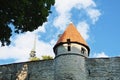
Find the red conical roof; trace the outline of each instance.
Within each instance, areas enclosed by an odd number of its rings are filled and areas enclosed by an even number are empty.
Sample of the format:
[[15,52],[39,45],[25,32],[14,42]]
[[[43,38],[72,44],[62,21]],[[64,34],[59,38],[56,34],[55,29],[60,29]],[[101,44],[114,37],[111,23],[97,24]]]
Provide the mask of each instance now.
[[89,48],[86,42],[76,28],[73,24],[74,23],[70,23],[62,35],[61,35],[56,44],[54,47],[54,48],[58,45],[62,43],[62,44],[67,42],[67,39],[70,39],[70,42],[73,43],[78,43],[83,45],[88,48],[89,51]]
[[62,42],[67,42],[67,39],[70,39],[71,42],[78,42],[87,46],[87,43],[86,42],[76,28],[72,23],[70,23],[64,32],[59,39],[56,44],[58,44]]

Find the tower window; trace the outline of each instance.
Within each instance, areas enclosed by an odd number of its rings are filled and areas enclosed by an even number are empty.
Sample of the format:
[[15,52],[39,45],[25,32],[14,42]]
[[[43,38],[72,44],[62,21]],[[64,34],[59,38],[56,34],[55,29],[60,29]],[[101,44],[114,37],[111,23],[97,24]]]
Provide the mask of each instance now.
[[67,39],[68,47],[68,51],[71,51],[70,40],[71,39]]
[[68,45],[68,51],[71,51],[71,47],[72,46]]
[[84,54],[86,53],[86,50],[83,48],[81,48],[81,53]]
[[67,39],[68,46],[70,43],[70,39]]

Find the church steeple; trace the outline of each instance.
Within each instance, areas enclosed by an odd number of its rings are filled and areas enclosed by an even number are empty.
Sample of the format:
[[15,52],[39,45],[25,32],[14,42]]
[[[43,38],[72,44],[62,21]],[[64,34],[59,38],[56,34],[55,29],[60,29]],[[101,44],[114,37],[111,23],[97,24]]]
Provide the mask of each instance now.
[[35,52],[36,54],[35,48],[36,50],[36,35],[35,37],[33,47],[33,48],[30,53],[30,59],[29,57],[30,61],[39,60],[39,58],[37,58]]

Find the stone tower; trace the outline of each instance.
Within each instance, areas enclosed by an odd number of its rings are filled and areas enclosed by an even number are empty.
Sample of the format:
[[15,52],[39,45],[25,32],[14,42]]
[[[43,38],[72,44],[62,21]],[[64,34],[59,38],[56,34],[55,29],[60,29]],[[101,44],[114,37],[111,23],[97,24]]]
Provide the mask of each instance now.
[[89,48],[87,44],[80,34],[72,23],[70,23],[63,34],[60,37],[53,49],[55,54],[55,63],[54,68],[55,66],[54,80],[87,80],[86,78],[87,74],[86,76],[85,60],[88,57],[90,49]]

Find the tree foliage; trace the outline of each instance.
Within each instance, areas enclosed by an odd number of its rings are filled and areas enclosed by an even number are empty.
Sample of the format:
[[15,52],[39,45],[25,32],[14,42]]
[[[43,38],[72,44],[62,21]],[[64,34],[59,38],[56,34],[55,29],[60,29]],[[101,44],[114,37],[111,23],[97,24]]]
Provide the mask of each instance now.
[[40,60],[40,58],[34,57],[29,59],[31,60],[29,61],[36,61]]
[[45,56],[42,56],[42,60],[46,60],[53,59],[53,57],[47,55],[43,55]]
[[7,25],[11,23],[15,26],[15,28],[14,32],[17,33],[22,33],[28,31],[32,31],[36,29],[40,26],[45,22],[47,21],[47,15],[48,17],[49,13],[51,13],[50,9],[53,4],[54,6],[55,0],[0,0],[0,41],[2,44],[2,46],[7,45],[11,44],[10,43],[10,36],[12,35],[12,31],[10,27]]
[[34,61],[43,60],[49,60],[54,58],[48,55],[43,55],[42,58],[43,59],[41,59],[37,57],[35,57],[29,58],[30,61]]

